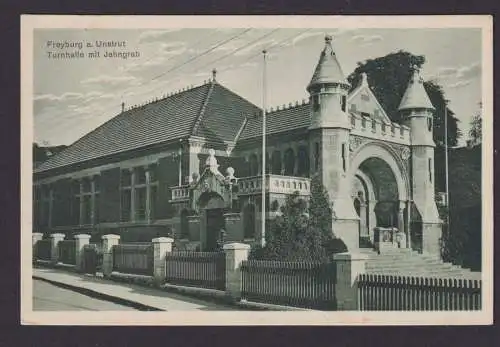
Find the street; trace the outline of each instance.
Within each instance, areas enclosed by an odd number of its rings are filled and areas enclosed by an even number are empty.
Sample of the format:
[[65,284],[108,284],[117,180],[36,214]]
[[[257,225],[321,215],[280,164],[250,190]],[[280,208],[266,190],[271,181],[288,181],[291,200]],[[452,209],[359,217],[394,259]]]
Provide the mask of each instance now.
[[136,310],[133,308],[116,304],[111,302],[100,300],[65,289],[55,286],[46,282],[33,279],[33,310],[36,311],[113,311]]

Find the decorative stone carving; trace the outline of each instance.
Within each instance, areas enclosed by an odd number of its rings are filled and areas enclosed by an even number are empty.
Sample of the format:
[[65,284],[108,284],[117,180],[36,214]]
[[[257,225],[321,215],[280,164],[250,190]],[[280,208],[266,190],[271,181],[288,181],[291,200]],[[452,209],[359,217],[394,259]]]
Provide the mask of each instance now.
[[353,152],[361,145],[362,145],[363,141],[361,138],[354,136],[350,136],[349,141],[349,149],[352,153]]
[[410,155],[410,149],[407,147],[402,147],[401,150],[401,158],[405,161],[409,159]]

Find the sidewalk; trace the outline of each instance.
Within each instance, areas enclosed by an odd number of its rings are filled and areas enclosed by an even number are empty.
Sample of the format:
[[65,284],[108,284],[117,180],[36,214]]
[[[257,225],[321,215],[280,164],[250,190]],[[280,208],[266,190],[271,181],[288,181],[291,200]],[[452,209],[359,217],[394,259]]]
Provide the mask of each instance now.
[[132,284],[116,282],[102,278],[97,278],[92,276],[72,273],[62,270],[46,268],[33,268],[33,273],[32,278],[44,281],[90,296],[147,311],[184,311],[191,310],[212,311],[237,310],[238,307],[220,304],[194,298],[179,294]]

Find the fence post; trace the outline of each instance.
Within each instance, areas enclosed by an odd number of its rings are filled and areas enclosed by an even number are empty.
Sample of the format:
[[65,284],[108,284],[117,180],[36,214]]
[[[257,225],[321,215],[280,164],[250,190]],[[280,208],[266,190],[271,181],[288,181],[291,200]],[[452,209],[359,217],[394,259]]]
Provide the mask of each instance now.
[[120,236],[112,234],[102,235],[103,245],[102,244],[103,249],[103,258],[102,271],[104,276],[107,277],[112,273],[113,269],[113,261],[112,246],[119,244]]
[[64,240],[65,236],[64,234],[60,233],[50,234],[51,240],[51,261],[53,264],[57,264],[59,260],[59,245],[58,245],[60,241]]
[[250,245],[246,244],[238,243],[228,243],[223,246],[226,258],[226,293],[231,300],[240,301],[242,286],[241,265],[243,261],[247,260],[249,255]]
[[154,251],[154,259],[153,272],[156,285],[161,285],[165,281],[166,275],[166,255],[172,251],[172,244],[174,241],[174,239],[165,237],[153,238],[152,240]]
[[336,276],[335,293],[337,305],[337,310],[358,310],[358,275],[365,273],[365,263],[369,256],[362,254],[350,253],[349,252],[336,254],[334,256],[334,260],[336,264]]
[[32,233],[32,258],[34,262],[36,259],[37,254],[36,253],[36,245],[38,242],[39,241],[43,239],[43,234],[41,233]]
[[87,234],[79,234],[74,236],[75,240],[75,267],[76,271],[82,271],[83,269],[83,254],[84,246],[89,244],[89,239],[90,241],[91,236]]

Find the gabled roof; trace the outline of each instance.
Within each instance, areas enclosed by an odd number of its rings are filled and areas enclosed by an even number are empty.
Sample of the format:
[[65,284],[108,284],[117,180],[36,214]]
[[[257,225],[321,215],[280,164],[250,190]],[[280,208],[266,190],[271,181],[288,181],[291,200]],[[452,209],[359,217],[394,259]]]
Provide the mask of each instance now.
[[321,53],[319,60],[314,72],[311,80],[308,87],[308,91],[312,86],[319,84],[328,83],[338,83],[349,87],[349,83],[346,78],[338,61],[335,53],[331,44],[332,38],[331,36],[325,36],[325,47]]
[[423,80],[420,75],[418,68],[415,66],[407,88],[404,94],[398,110],[413,109],[435,109],[429,99],[427,92],[426,92],[423,84]]
[[152,103],[139,107],[126,110],[84,136],[58,154],[50,158],[35,169],[35,173],[43,172],[92,160],[127,151],[145,147],[187,137],[191,135],[206,137],[210,140],[219,142],[234,141],[236,136],[244,121],[246,115],[256,112],[260,109],[214,81],[173,95]]
[[[266,115],[266,134],[272,134],[285,132],[309,127],[311,121],[310,108],[309,103],[285,108],[271,112]],[[248,118],[248,120],[238,140],[248,139],[262,136],[262,116],[259,115]]]
[[[387,124],[391,124],[392,122],[381,105],[372,91],[369,85],[368,80],[366,73],[361,73],[361,80],[356,88],[348,95],[347,100],[348,104],[352,104],[360,93],[364,92],[366,96],[368,96],[371,107],[375,106],[378,111],[378,117],[373,113],[368,112],[372,118],[376,119],[377,121],[381,121]],[[363,109],[359,111],[364,111]],[[356,111],[353,112],[356,113]]]

